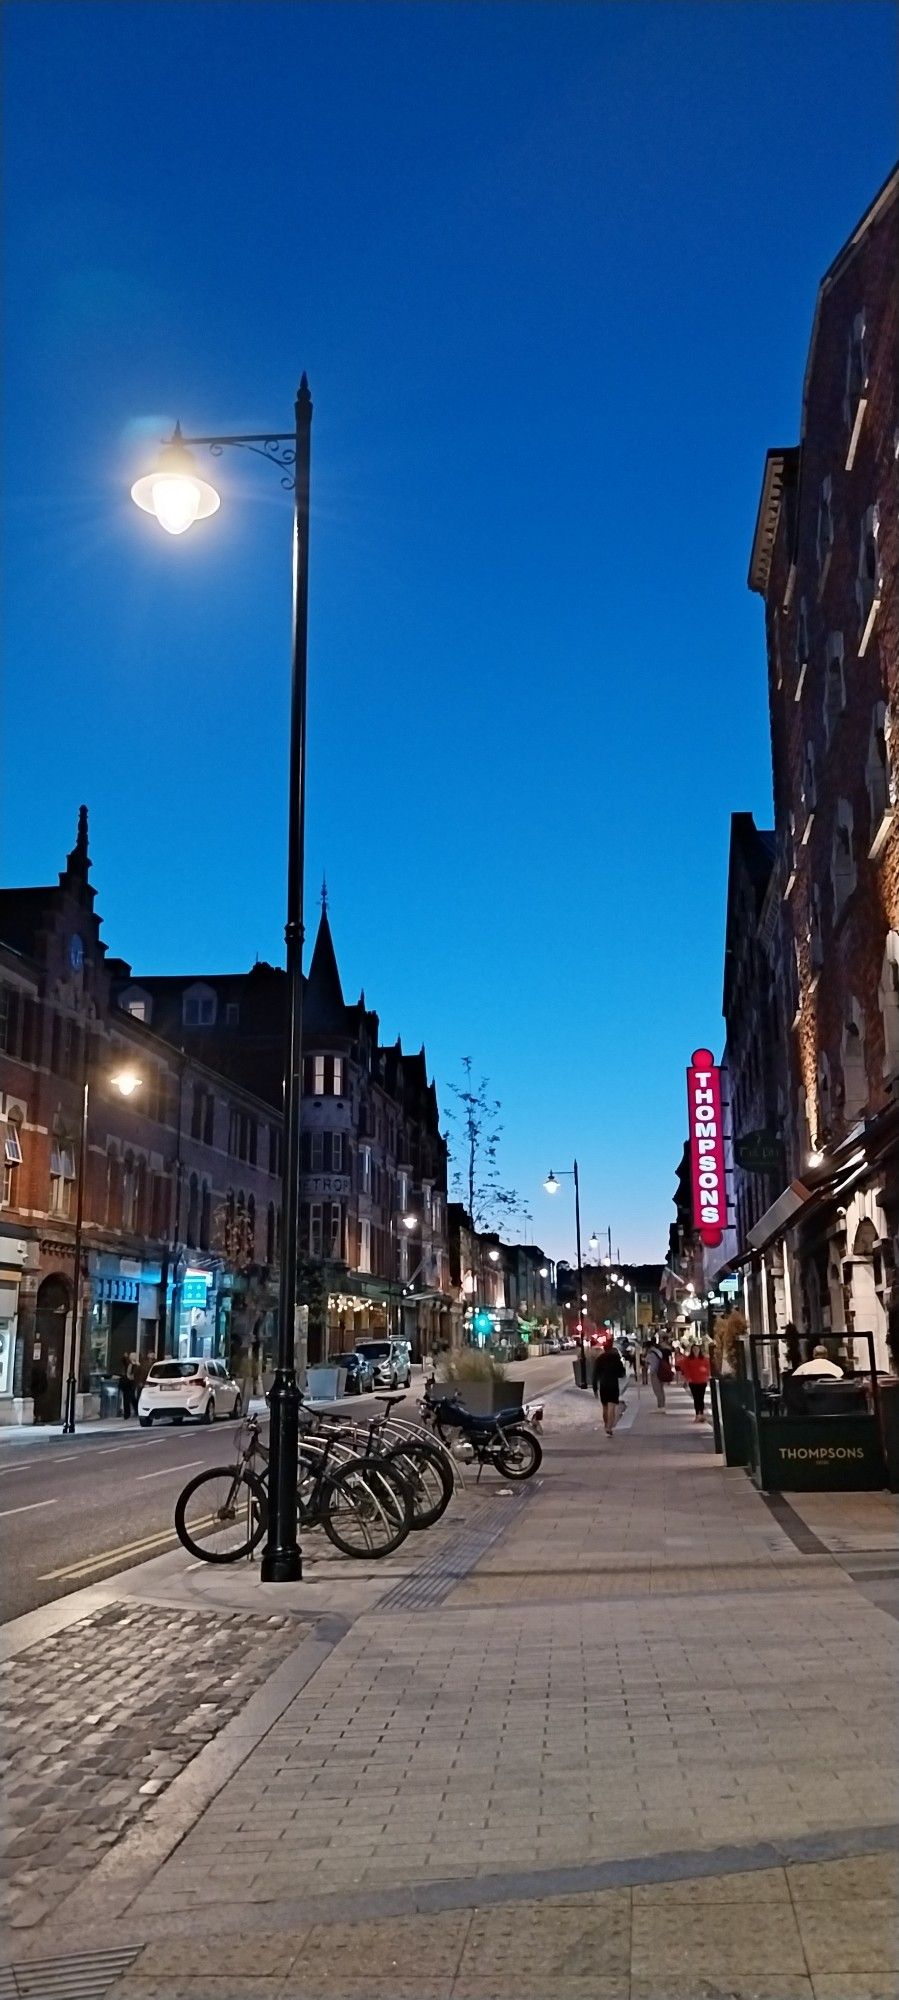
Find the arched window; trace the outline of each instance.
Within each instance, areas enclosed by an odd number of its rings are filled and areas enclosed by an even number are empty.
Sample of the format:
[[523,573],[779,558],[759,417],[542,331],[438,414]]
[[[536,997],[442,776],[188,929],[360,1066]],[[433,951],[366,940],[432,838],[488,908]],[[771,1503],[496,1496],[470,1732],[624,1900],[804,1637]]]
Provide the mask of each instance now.
[[135,1227],[137,1180],[134,1154],[130,1150],[124,1155],[122,1174],[121,1197],[121,1225],[124,1231],[132,1232]]
[[802,597],[799,604],[796,627],[796,663],[798,682],[796,693],[797,699],[801,691],[802,681],[809,662],[810,648],[808,614],[806,600]]
[[859,622],[859,657],[865,654],[874,626],[882,597],[882,571],[879,540],[879,509],[875,505],[868,508],[861,523],[857,572],[855,590]]
[[217,996],[214,988],[202,982],[196,982],[184,990],[182,1005],[182,1021],[184,1026],[205,1028],[214,1026],[217,1018]]
[[867,1103],[868,1093],[865,1054],[865,1036],[864,1017],[855,996],[849,996],[841,1040],[844,1114],[848,1125],[854,1123],[861,1115]]
[[885,1043],[884,1074],[889,1077],[899,1072],[899,933],[892,929],[887,936],[882,966],[879,989],[879,999]]
[[877,703],[872,713],[866,769],[866,782],[870,811],[869,829],[871,846],[876,851],[875,844],[884,816],[890,808],[890,793],[889,768],[886,735],[886,706],[882,701]]
[[827,640],[824,693],[824,722],[827,741],[831,741],[836,725],[846,706],[846,697],[843,655],[843,633],[832,633]]
[[832,491],[832,479],[829,474],[822,482],[819,499],[816,536],[816,548],[820,586],[823,587],[827,574],[834,542],[834,525]]
[[199,1180],[196,1172],[192,1172],[189,1179],[188,1206],[186,1229],[186,1242],[188,1247],[196,1249],[198,1241],[199,1213]]
[[204,1179],[202,1184],[200,1218],[200,1248],[208,1251],[211,1246],[211,1189],[208,1181]]
[[266,1263],[270,1266],[275,1262],[275,1206],[273,1202],[269,1202],[267,1210],[266,1229]]
[[855,889],[857,878],[854,845],[853,811],[851,806],[844,798],[837,801],[836,823],[833,834],[831,870],[834,916],[839,917],[844,905]]

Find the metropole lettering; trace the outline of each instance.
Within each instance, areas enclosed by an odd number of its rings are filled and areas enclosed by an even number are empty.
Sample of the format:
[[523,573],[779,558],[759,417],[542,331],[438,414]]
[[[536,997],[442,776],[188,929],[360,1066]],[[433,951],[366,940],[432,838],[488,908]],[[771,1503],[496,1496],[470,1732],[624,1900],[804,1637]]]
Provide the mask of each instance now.
[[690,1152],[691,1161],[694,1223],[702,1241],[708,1248],[721,1244],[727,1221],[727,1203],[721,1105],[720,1072],[709,1049],[699,1049],[694,1052],[687,1072]]

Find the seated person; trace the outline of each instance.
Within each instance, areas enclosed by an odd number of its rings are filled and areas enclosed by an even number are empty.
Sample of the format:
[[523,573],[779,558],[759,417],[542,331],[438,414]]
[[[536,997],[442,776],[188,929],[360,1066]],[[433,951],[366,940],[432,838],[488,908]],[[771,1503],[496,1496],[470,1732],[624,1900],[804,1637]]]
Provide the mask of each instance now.
[[828,1377],[834,1379],[843,1379],[843,1369],[829,1358],[827,1349],[821,1342],[814,1347],[812,1357],[793,1370],[793,1379],[816,1377]]

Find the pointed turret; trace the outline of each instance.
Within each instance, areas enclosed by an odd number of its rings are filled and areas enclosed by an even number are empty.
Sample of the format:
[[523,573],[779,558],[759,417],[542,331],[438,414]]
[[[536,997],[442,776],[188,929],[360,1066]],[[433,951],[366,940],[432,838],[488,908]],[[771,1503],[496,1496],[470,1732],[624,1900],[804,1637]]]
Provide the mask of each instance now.
[[307,1029],[316,1032],[335,1030],[342,1033],[345,1027],[345,1002],[326,908],[323,906],[305,988],[304,1019]]
[[89,856],[88,839],[88,808],[84,804],[79,807],[78,825],[75,845],[68,855],[65,873],[70,878],[75,877],[86,883],[91,864]]

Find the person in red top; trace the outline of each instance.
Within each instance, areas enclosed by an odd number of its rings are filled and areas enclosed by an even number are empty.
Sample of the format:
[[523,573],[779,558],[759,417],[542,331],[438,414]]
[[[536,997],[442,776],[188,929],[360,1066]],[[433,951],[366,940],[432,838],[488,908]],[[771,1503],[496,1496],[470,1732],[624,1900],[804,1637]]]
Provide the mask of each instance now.
[[704,1408],[706,1389],[710,1375],[710,1365],[708,1357],[697,1347],[684,1354],[681,1365],[682,1376],[689,1387],[693,1401],[695,1414],[694,1421],[701,1424],[704,1420]]

